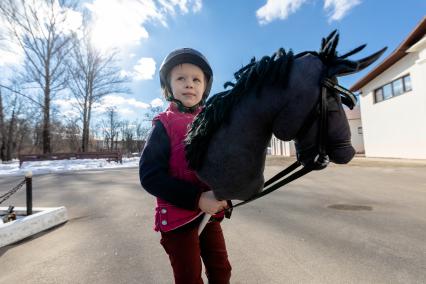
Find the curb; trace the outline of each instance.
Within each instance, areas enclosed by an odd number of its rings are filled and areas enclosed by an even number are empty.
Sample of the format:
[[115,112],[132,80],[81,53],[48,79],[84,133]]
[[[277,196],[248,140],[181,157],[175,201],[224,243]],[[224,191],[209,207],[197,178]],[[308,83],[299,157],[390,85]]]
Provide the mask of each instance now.
[[[0,222],[0,248],[24,239],[30,236],[68,221],[67,209],[63,206],[61,207],[37,207],[33,208],[33,214],[17,220],[6,223]],[[18,216],[26,215],[26,207],[16,207],[14,211]],[[6,213],[7,207],[0,207],[0,213]]]

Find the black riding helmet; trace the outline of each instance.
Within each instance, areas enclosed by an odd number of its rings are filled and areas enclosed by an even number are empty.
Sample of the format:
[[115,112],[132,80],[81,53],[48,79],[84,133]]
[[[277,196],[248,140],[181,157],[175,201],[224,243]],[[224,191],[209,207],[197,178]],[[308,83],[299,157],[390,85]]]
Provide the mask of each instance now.
[[[160,67],[160,82],[161,88],[166,90],[169,94],[166,99],[170,101],[176,102],[181,109],[185,111],[190,112],[194,111],[197,107],[204,104],[210,92],[212,86],[213,78],[213,74],[212,69],[207,59],[198,51],[194,49],[190,48],[181,48],[173,51],[166,57]],[[176,100],[173,96],[168,78],[169,74],[173,67],[180,64],[184,64],[185,63],[190,63],[195,65],[199,67],[204,73],[206,77],[206,88],[200,103],[190,108],[186,107],[178,100]]]

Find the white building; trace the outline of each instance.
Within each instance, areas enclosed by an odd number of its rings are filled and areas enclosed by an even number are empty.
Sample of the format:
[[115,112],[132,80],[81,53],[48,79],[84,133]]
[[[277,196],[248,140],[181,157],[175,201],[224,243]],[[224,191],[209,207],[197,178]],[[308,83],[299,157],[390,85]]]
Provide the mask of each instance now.
[[426,16],[418,25],[396,49],[374,69],[354,84],[350,89],[354,91],[361,90],[360,102],[365,152],[366,157],[382,157],[399,158],[426,159],[426,26]]
[[284,141],[280,140],[273,135],[270,144],[271,150],[269,154],[273,155],[288,156],[295,156],[296,154],[295,146],[293,141]]
[[363,137],[362,121],[361,120],[360,106],[356,105],[351,111],[349,108],[344,107],[346,116],[348,120],[348,123],[350,127],[351,135],[351,143],[354,148],[356,152],[356,153],[361,154],[365,153]]
[[[345,107],[345,111],[348,122],[350,127],[351,135],[351,143],[357,153],[364,153],[364,146],[362,130],[361,118],[359,104],[351,110]],[[270,144],[271,151],[267,154],[275,155],[288,156],[296,156],[296,151],[294,141],[284,141],[280,140],[273,135]]]

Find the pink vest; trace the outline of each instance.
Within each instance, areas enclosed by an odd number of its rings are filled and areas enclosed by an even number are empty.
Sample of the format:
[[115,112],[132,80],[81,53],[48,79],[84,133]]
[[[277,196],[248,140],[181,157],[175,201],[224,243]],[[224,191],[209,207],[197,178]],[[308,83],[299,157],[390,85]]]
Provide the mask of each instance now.
[[[154,118],[154,120],[160,120],[164,126],[169,137],[170,143],[169,174],[174,177],[191,182],[200,188],[200,192],[208,190],[208,186],[207,186],[199,180],[194,171],[190,170],[185,157],[184,140],[190,124],[193,120],[195,115],[199,113],[201,109],[196,111],[195,113],[185,113],[179,112],[176,105],[171,103],[168,109]],[[194,211],[180,208],[173,205],[157,197],[157,203],[155,215],[155,225],[154,230],[166,232],[175,229],[192,221],[202,214],[201,210],[198,209]]]

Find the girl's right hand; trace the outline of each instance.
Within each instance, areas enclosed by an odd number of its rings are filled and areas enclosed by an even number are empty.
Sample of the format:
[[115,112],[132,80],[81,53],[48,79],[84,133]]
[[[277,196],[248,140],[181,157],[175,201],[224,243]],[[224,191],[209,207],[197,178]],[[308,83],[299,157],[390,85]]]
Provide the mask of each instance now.
[[229,207],[225,200],[221,201],[218,201],[215,197],[212,191],[206,191],[201,194],[199,201],[199,207],[202,211],[211,215],[213,215],[218,212]]

